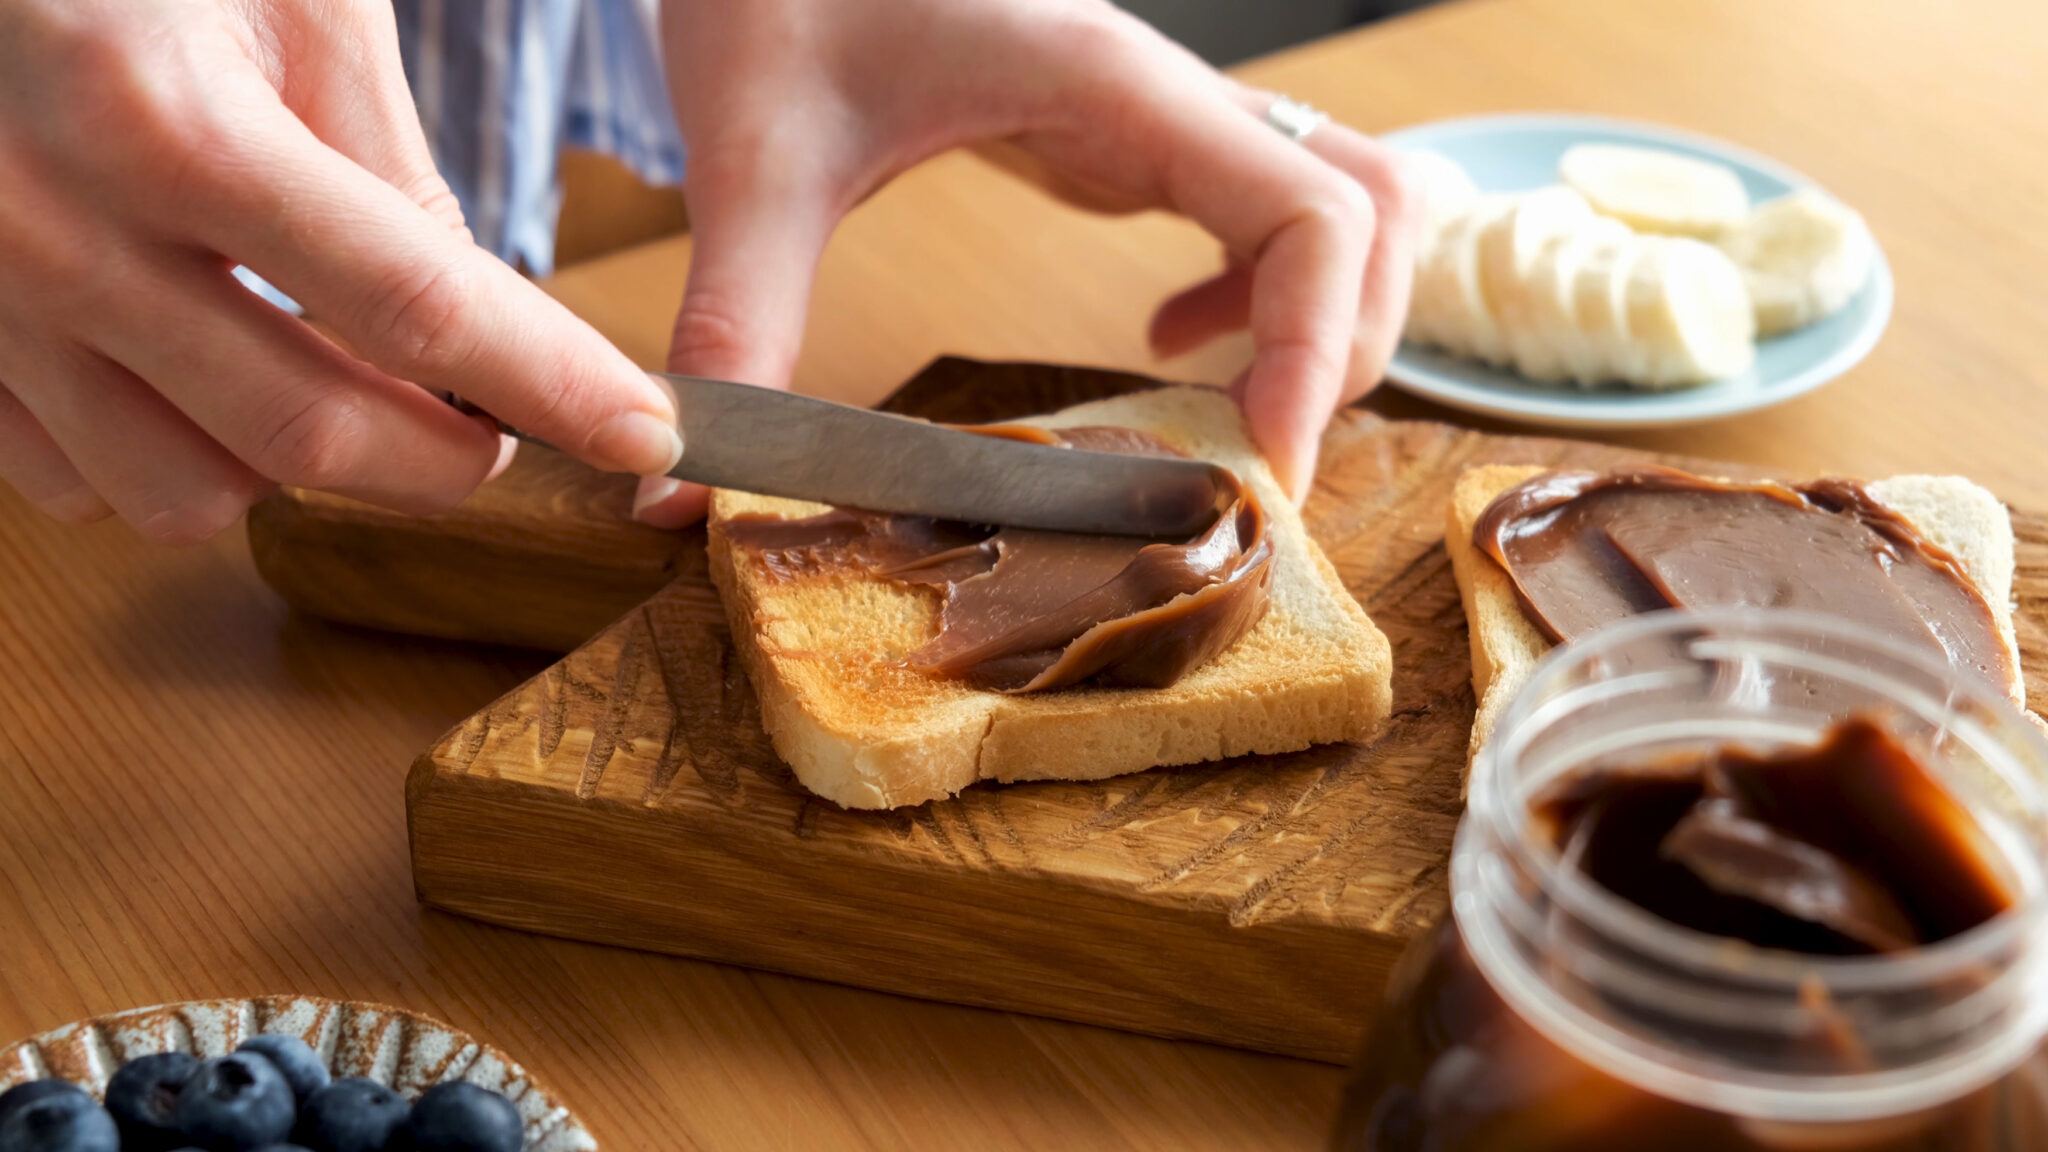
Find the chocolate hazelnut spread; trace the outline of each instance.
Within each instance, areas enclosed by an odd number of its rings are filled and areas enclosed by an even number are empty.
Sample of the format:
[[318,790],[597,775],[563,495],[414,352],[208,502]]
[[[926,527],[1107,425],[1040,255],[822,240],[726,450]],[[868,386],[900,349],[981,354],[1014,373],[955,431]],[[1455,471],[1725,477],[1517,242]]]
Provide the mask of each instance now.
[[[1151,539],[1004,528],[843,509],[804,519],[733,517],[722,526],[731,543],[756,555],[773,579],[794,580],[856,567],[901,583],[935,588],[943,598],[937,635],[904,657],[904,665],[927,674],[1006,692],[1047,691],[1083,683],[1156,688],[1169,685],[1226,649],[1254,625],[1266,610],[1274,555],[1265,513],[1249,488],[1232,477],[1217,521],[1193,539]],[[1141,431],[1097,426],[1051,431],[1022,425],[976,427],[976,432],[1088,450],[1179,456],[1171,446]]]
[[1945,940],[1976,927],[2012,906],[2016,898],[1972,816],[1885,728],[1867,718],[1853,717],[1839,724],[1815,747],[1768,754],[1732,747],[1624,770],[1592,771],[1568,778],[1538,801],[1534,819],[1568,861],[1609,890],[1672,924],[1758,946],[1816,955],[1859,955],[1899,951]]
[[2011,657],[1990,606],[1958,561],[1853,481],[1832,479],[1799,486],[1715,481],[1665,467],[1639,466],[1602,473],[1571,471],[1547,472],[1503,493],[1486,508],[1474,526],[1474,544],[1507,570],[1526,615],[1552,640],[1561,642],[1624,616],[1667,608],[1784,607],[1824,611],[1940,652],[1957,667],[1974,669],[2002,687],[2013,679]]

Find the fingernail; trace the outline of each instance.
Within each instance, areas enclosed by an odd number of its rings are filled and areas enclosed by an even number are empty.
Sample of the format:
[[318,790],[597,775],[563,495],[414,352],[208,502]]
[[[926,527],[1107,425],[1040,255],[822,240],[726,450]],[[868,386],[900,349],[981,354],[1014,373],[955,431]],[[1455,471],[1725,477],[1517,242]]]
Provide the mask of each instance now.
[[648,373],[645,377],[655,394],[665,403],[672,417],[679,412],[677,405],[674,386],[660,375]]
[[509,435],[501,435],[498,454],[485,478],[486,482],[495,479],[506,471],[514,460],[518,446],[518,441]]
[[1304,504],[1312,490],[1320,445],[1318,436],[1310,435],[1296,446],[1280,454],[1274,464],[1276,479],[1298,509]]
[[644,520],[643,514],[648,508],[665,500],[677,492],[681,486],[681,481],[667,476],[651,476],[641,479],[632,507],[632,515],[635,520]]
[[659,475],[674,467],[682,457],[684,446],[680,435],[673,425],[645,412],[627,412],[614,417],[597,431],[588,444],[589,453],[616,469],[643,475]]
[[207,540],[228,528],[246,511],[252,501],[248,495],[233,491],[221,491],[152,513],[144,513],[134,522],[138,532],[146,538],[158,543],[175,546],[191,545]]
[[1311,493],[1313,485],[1313,472],[1309,471],[1298,475],[1289,482],[1289,488],[1292,499],[1297,508],[1303,506]]

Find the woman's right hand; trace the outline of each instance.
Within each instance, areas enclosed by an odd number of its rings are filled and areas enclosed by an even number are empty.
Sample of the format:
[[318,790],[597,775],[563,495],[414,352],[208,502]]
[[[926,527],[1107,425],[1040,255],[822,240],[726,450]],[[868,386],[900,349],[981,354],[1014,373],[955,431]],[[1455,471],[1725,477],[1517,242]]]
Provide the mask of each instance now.
[[[152,539],[176,543],[214,535],[276,483],[321,489],[416,513],[451,508],[504,461],[510,442],[426,391],[448,390],[603,469],[650,474],[667,470],[680,451],[668,395],[598,334],[469,239],[452,196],[435,171],[401,71],[391,5],[383,0],[0,0],[0,477],[54,517],[84,521],[116,513]],[[268,279],[338,335],[350,352],[248,291],[231,274],[238,263]]]

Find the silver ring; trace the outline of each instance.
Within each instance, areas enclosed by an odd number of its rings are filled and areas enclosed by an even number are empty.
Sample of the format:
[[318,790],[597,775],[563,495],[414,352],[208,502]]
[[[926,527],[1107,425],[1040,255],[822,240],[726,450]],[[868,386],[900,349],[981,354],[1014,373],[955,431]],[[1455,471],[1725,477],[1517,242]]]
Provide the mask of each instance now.
[[1280,95],[1267,107],[1263,118],[1266,124],[1290,139],[1298,143],[1305,141],[1318,127],[1330,119],[1329,115],[1320,111],[1309,105]]

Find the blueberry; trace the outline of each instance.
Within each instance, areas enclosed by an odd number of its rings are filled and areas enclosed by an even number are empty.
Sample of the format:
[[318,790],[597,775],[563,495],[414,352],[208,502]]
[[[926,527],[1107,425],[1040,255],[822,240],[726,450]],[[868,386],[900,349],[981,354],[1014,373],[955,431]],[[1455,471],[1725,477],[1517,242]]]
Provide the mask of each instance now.
[[178,1128],[176,1117],[177,1095],[198,1068],[198,1060],[185,1052],[169,1052],[139,1057],[121,1066],[110,1079],[105,1094],[105,1106],[119,1127],[123,1152],[163,1152],[184,1146],[185,1142]]
[[521,1152],[524,1140],[523,1125],[515,1108],[504,1096],[464,1081],[449,1081],[431,1087],[415,1102],[407,1130],[413,1152]]
[[70,1092],[48,1090],[25,1103],[10,1101],[5,1121],[0,1123],[0,1152],[121,1152],[119,1131],[112,1117],[82,1090]]
[[301,1111],[292,1139],[314,1152],[379,1152],[400,1147],[394,1136],[401,1134],[412,1107],[389,1087],[367,1078],[340,1079],[312,1094]]
[[47,1078],[21,1083],[0,1094],[0,1124],[4,1124],[11,1114],[37,1100],[56,1095],[73,1095],[90,1099],[89,1093],[65,1079]]
[[179,1095],[175,1113],[180,1127],[190,1141],[215,1152],[243,1152],[285,1140],[292,1129],[296,1110],[290,1086],[270,1060],[253,1053],[235,1053],[204,1061]]
[[300,1037],[275,1033],[253,1036],[239,1045],[237,1051],[257,1053],[269,1060],[284,1075],[300,1108],[315,1091],[329,1084],[331,1076],[325,1063]]

